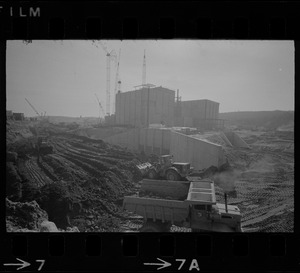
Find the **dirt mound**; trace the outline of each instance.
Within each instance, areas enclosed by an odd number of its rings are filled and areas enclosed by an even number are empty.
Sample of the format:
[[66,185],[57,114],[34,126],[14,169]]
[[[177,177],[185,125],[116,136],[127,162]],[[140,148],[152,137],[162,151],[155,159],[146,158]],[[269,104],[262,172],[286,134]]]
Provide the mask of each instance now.
[[18,172],[17,168],[15,164],[11,162],[6,162],[6,194],[8,195],[11,200],[16,201],[20,200],[22,196],[22,187],[21,182],[22,180],[18,173]]
[[225,141],[222,138],[219,133],[214,132],[214,133],[197,134],[193,135],[192,136],[192,137],[206,141],[216,144],[220,145],[225,146],[227,145]]
[[6,142],[8,145],[12,143],[26,139],[33,136],[33,135],[29,127],[29,123],[23,122],[11,121],[7,121],[6,124]]
[[[11,138],[7,143],[7,152],[9,156],[6,165],[6,180],[7,194],[12,201],[30,202],[35,201],[41,208],[47,212],[50,221],[54,222],[60,230],[76,225],[80,231],[106,231],[117,230],[122,214],[121,208],[123,196],[134,191],[138,181],[142,178],[136,166],[139,162],[135,154],[118,146],[113,146],[100,140],[96,140],[83,136],[75,135],[59,125],[40,123],[38,130],[39,134],[47,135],[47,142],[53,149],[52,154],[40,154],[39,159],[33,146],[36,124],[18,123],[11,122],[7,128]],[[28,137],[16,138],[12,133],[18,134],[17,130],[28,130]]]
[[13,202],[6,198],[6,227],[8,232],[13,231],[17,229],[39,230],[40,225],[43,221],[48,220],[48,216],[46,212],[40,208],[36,201],[27,202],[23,203],[19,202]]

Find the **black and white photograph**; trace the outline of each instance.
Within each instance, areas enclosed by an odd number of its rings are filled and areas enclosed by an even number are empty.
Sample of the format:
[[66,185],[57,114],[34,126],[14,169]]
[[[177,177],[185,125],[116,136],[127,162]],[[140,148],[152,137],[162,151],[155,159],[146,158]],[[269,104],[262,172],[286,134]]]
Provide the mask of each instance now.
[[8,40],[6,44],[6,179],[5,184],[6,232],[245,232],[294,232],[294,66],[294,41],[272,40],[175,40]]

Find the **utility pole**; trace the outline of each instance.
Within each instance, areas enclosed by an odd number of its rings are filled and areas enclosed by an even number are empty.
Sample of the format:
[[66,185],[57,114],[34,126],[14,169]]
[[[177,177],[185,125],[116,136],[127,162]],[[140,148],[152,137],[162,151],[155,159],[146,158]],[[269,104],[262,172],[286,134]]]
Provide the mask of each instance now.
[[146,62],[145,49],[144,51],[143,65],[142,78],[142,85],[145,85],[146,83]]

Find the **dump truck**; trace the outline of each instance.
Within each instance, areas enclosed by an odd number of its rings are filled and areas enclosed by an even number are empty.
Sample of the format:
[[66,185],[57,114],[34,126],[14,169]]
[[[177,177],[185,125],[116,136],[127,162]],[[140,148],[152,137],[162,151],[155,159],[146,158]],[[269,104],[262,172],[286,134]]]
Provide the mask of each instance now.
[[210,180],[188,181],[165,181],[162,184],[161,181],[144,179],[141,184],[141,188],[137,196],[125,196],[123,202],[123,209],[134,213],[143,217],[144,223],[140,230],[142,232],[165,232],[169,231],[172,225],[189,228],[194,232],[241,232],[241,216],[239,207],[227,204],[227,198],[225,204],[216,202],[214,182]]
[[176,181],[181,181],[186,180],[186,177],[192,173],[193,169],[190,165],[190,163],[173,162],[172,158],[174,157],[171,155],[163,155],[159,157],[159,161],[158,162],[153,164],[149,163],[147,163],[141,164],[137,166],[140,170],[144,178],[145,177],[146,177],[150,179],[169,180]]

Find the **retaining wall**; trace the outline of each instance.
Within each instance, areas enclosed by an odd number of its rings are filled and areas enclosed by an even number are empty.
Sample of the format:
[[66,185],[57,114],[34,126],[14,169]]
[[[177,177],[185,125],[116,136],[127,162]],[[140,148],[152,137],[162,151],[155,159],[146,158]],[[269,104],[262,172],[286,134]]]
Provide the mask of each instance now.
[[197,170],[207,168],[213,165],[214,166],[219,167],[225,163],[225,159],[224,152],[221,145],[219,145],[208,142],[175,132],[171,131],[171,141],[170,152],[174,157],[174,161],[186,162],[190,162],[193,167]]
[[226,131],[228,132],[224,132],[224,133],[227,138],[231,143],[234,146],[239,147],[250,148],[248,144],[235,132],[231,131]]
[[185,162],[190,162],[192,167],[198,170],[212,166],[220,167],[225,161],[222,146],[198,139],[194,138],[190,136],[173,131],[171,129],[147,128],[141,129],[138,128],[134,129],[130,129],[124,132],[116,129],[112,129],[109,131],[105,131],[105,129],[92,129],[84,131],[85,134],[95,139],[101,139],[108,143],[121,146],[137,152],[143,151],[147,154],[158,154],[156,155],[170,154],[174,156],[174,161]]
[[228,146],[232,147],[232,144],[223,132],[220,132],[220,136]]

